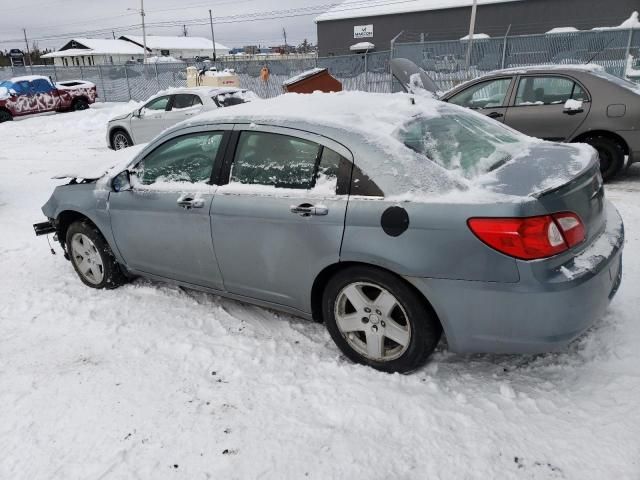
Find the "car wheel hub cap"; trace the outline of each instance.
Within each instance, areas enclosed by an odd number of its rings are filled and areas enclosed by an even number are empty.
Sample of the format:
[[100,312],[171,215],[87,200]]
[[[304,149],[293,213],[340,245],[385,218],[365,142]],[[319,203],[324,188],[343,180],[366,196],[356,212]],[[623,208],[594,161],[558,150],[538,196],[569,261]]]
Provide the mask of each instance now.
[[71,257],[76,267],[84,279],[95,285],[100,284],[104,278],[104,268],[102,259],[95,244],[85,235],[81,233],[77,233],[73,235],[71,242]]
[[409,346],[411,337],[411,329],[406,312],[395,296],[385,289],[377,285],[365,282],[356,282],[346,286],[338,295],[334,312],[337,325],[339,330],[350,347],[364,357],[378,361],[388,361],[396,359],[403,355]]
[[122,149],[127,147],[128,146],[128,142],[125,136],[121,134],[117,134],[114,140],[114,143],[116,150]]

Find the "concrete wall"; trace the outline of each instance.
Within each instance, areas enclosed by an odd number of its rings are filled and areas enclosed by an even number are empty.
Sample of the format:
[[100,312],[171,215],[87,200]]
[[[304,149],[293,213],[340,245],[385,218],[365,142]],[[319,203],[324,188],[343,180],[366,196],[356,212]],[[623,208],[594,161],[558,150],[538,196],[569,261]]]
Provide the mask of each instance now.
[[[640,10],[640,0],[524,0],[511,3],[480,5],[478,9],[476,33],[485,33],[493,37],[504,36],[510,23],[511,25],[510,35],[518,35],[543,33],[555,27],[573,26],[579,29],[590,29],[594,27],[618,25],[628,18],[634,10]],[[412,41],[419,41],[419,33],[425,33],[425,40],[453,40],[468,35],[471,7],[421,12],[320,22],[317,25],[319,56],[342,55],[350,53],[349,46],[361,41],[367,41],[375,43],[377,51],[390,49],[390,40],[402,31],[411,32]],[[371,24],[374,26],[374,38],[354,39],[354,26]]]

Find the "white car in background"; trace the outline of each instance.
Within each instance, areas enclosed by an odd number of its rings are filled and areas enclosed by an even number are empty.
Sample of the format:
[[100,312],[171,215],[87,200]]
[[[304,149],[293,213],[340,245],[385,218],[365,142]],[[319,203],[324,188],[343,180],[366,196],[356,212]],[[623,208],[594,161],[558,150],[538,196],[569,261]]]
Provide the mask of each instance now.
[[146,101],[143,106],[123,115],[113,118],[108,122],[107,133],[107,143],[110,148],[118,150],[134,145],[148,142],[165,129],[202,112],[243,103],[258,98],[252,91],[236,88],[191,87],[193,88],[176,88],[160,92]]

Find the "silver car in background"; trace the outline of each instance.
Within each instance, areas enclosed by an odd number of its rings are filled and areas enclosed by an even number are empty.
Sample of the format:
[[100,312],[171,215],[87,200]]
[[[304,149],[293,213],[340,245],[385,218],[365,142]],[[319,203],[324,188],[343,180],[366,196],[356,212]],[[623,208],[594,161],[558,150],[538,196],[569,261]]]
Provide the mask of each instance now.
[[171,89],[159,93],[147,100],[143,106],[123,115],[113,118],[108,122],[107,133],[107,143],[110,148],[117,150],[141,143],[147,143],[162,131],[197,114],[214,109],[240,104],[258,98],[251,91],[235,88],[192,87]]
[[136,275],[173,283],[323,321],[337,346],[352,360],[389,372],[406,372],[420,367],[434,350],[443,331],[452,352],[533,353],[561,349],[592,325],[603,313],[621,282],[624,232],[621,216],[606,199],[595,150],[585,145],[556,144],[533,139],[467,109],[428,98],[404,94],[342,93],[336,94],[289,95],[212,112],[175,126],[143,148],[134,158],[99,178],[73,178],[68,185],[58,186],[42,209],[48,221],[35,225],[36,234],[54,233],[83,283],[92,288],[115,288]]

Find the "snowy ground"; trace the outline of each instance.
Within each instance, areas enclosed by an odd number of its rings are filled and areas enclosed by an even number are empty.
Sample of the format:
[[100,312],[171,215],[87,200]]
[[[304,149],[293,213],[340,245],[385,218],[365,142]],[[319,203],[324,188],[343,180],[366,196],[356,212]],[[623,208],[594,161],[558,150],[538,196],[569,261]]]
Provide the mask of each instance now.
[[49,177],[80,164],[97,163],[107,155],[104,136],[105,121],[126,105],[98,105],[90,110],[0,124],[0,479],[248,479],[252,478],[381,479],[640,479],[640,164],[606,190],[621,212],[628,228],[623,283],[605,318],[565,353],[533,357],[497,356],[458,356],[441,349],[425,368],[409,376],[389,375],[349,363],[342,357],[321,325],[209,295],[140,280],[114,291],[95,291],[84,286],[61,255],[51,256],[45,239],[34,237],[31,224],[42,219],[40,208],[58,182]]

